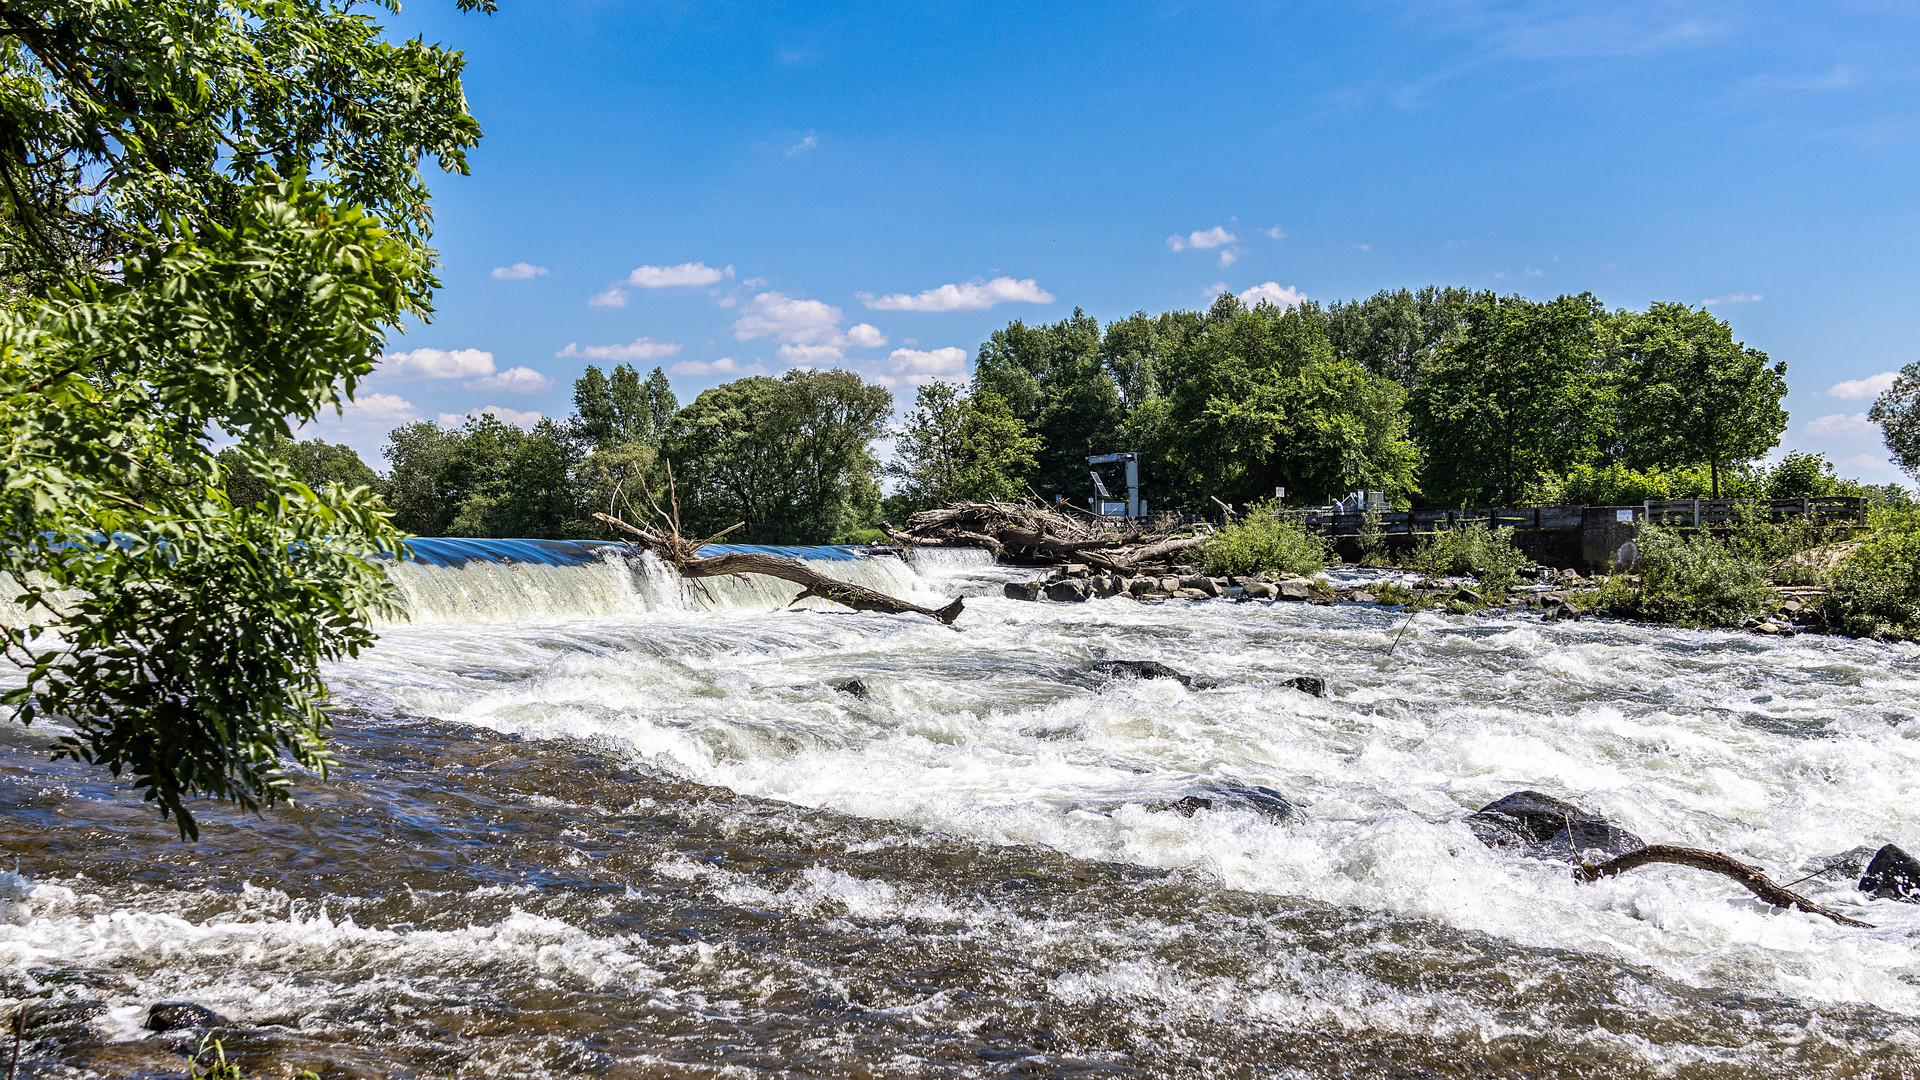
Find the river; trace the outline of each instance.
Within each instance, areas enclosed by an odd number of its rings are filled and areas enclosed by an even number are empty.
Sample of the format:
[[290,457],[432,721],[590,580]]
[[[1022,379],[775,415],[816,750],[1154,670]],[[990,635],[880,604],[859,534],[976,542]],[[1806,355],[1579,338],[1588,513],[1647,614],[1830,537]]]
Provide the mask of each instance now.
[[[393,569],[412,613],[358,660],[332,666],[339,770],[298,783],[301,807],[257,816],[205,805],[200,842],[185,845],[120,783],[45,756],[54,729],[0,726],[0,975],[6,1000],[36,999],[48,1018],[22,1044],[25,1076],[179,1076],[197,1035],[143,1030],[151,1003],[187,1000],[220,1014],[227,1053],[266,1075],[577,1077],[1559,1077],[1920,1077],[1920,905],[1869,899],[1834,874],[1795,887],[1873,929],[1767,907],[1724,879],[1670,867],[1579,885],[1564,865],[1486,849],[1462,823],[1467,813],[1516,789],[1536,789],[1605,815],[1647,840],[1724,850],[1787,882],[1860,845],[1920,848],[1920,655],[1912,646],[1431,613],[1405,617],[1373,606],[1214,602],[1030,604],[1000,598],[1000,583],[1024,575],[969,552],[819,562],[832,573],[930,605],[968,595],[959,624],[783,605],[791,586],[718,582],[691,594],[657,565],[602,554],[559,565],[454,554]],[[1168,804],[1234,784],[1272,787],[1303,810],[1284,823],[1228,801],[1186,817]],[[1098,659],[1148,659],[1233,681],[1217,690],[1102,677]],[[1274,684],[1297,674],[1327,678],[1324,699]]]

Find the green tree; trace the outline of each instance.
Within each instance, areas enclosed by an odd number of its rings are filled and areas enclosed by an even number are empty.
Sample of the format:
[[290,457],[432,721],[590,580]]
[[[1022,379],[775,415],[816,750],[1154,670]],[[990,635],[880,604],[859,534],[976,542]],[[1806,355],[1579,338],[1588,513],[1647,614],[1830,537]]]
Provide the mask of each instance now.
[[1566,296],[1544,303],[1483,293],[1463,309],[1463,330],[1438,350],[1411,398],[1414,432],[1427,457],[1421,485],[1427,498],[1442,505],[1509,503],[1550,477],[1565,475],[1573,466],[1594,460],[1609,428],[1612,393],[1602,362],[1608,314],[1592,295]]
[[658,446],[679,406],[664,373],[658,366],[644,382],[633,367],[621,363],[608,377],[592,364],[574,383],[575,416],[569,424],[572,435],[591,449],[605,449],[629,443]]
[[1485,296],[1465,288],[1427,286],[1416,293],[1408,290],[1382,291],[1364,300],[1332,303],[1326,310],[1328,340],[1336,355],[1357,362],[1376,375],[1391,379],[1411,392],[1442,346],[1459,338],[1464,330],[1464,308]]
[[1036,473],[1042,495],[1088,490],[1087,456],[1115,451],[1125,417],[1119,384],[1103,361],[1101,329],[1097,320],[1077,309],[1072,317],[1050,326],[1028,327],[1019,320],[996,332],[981,346],[976,362],[975,385],[1005,401],[1012,412],[1041,440]]
[[864,385],[858,376],[842,371],[808,372],[795,369],[779,379],[755,375],[705,391],[676,416],[665,450],[675,475],[683,521],[689,532],[712,532],[742,521],[746,527],[729,539],[768,543],[818,543],[869,523],[877,513],[879,494],[871,442],[882,434],[892,410],[892,396],[882,387]]
[[901,481],[899,499],[905,513],[961,501],[1010,500],[1024,492],[1026,475],[1035,467],[1039,440],[1029,435],[1024,424],[998,396],[984,390],[965,395],[951,383],[933,381],[917,390],[915,408],[906,415],[895,444],[895,460],[884,470]]
[[[288,797],[286,760],[324,770],[321,661],[355,654],[372,640],[369,617],[393,602],[377,557],[395,551],[400,539],[367,490],[311,489],[267,448],[350,395],[402,320],[427,317],[434,286],[426,184],[416,166],[425,154],[458,171],[479,133],[460,92],[460,56],[419,42],[388,43],[374,21],[330,3],[50,0],[0,9],[0,331],[0,420],[8,433],[0,463],[0,570],[14,585],[28,619],[5,631],[5,648],[25,679],[3,699],[23,722],[56,715],[68,729],[55,752],[124,774],[189,836],[197,832],[184,801],[205,794],[257,808]],[[217,434],[240,440],[229,464],[264,481],[260,502],[233,506],[210,444]]]
[[1360,487],[1412,492],[1417,451],[1409,440],[1400,386],[1332,353],[1319,312],[1310,308],[1282,311],[1267,303],[1250,310],[1230,293],[1216,300],[1196,331],[1165,352],[1160,370],[1170,391],[1163,397],[1141,405],[1128,420],[1128,442],[1148,456],[1148,468],[1178,471],[1192,496],[1242,504],[1271,497],[1274,486],[1285,486],[1291,498],[1323,501]]
[[[377,491],[381,485],[380,479],[350,446],[315,440],[275,440],[262,446],[262,450],[275,460],[285,464],[294,478],[314,489],[331,486],[346,488],[364,487]],[[236,447],[228,447],[220,452],[216,459],[226,474],[226,492],[230,503],[243,506],[259,502],[265,496],[265,483],[248,469],[244,454]]]
[[575,412],[572,422],[574,433],[585,445],[596,448],[616,444],[618,427],[617,414],[608,379],[596,365],[589,364],[581,376],[575,380],[574,393]]
[[1777,444],[1789,417],[1781,402],[1787,391],[1785,363],[1770,363],[1766,354],[1734,341],[1730,326],[1708,312],[1677,303],[1655,303],[1647,312],[1623,319],[1619,343],[1620,427],[1629,463],[1642,469],[1705,465],[1710,469],[1713,497],[1719,499],[1723,474],[1767,453]]
[[1896,464],[1910,476],[1920,479],[1920,361],[1903,367],[1892,385],[1877,397],[1869,412],[1870,419],[1882,427],[1884,441]]
[[483,537],[569,538],[586,530],[571,473],[578,460],[565,427],[546,419],[527,432],[485,414],[474,414],[457,429],[447,430],[424,420],[391,431],[386,452],[391,468],[386,490],[398,525],[421,535]]

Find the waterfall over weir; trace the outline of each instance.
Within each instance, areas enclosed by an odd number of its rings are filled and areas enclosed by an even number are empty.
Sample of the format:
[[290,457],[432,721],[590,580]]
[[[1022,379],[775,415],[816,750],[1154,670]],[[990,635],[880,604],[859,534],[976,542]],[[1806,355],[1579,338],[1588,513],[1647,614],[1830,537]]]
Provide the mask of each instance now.
[[[389,574],[402,595],[406,622],[435,623],[630,615],[666,611],[785,607],[802,591],[792,583],[758,576],[685,581],[652,554],[633,554],[625,543],[513,539],[417,538],[409,542],[411,557],[389,565]],[[909,560],[845,546],[710,545],[703,555],[748,551],[802,558],[830,576],[920,603],[945,602],[930,579],[993,561],[985,551],[930,551],[913,553]],[[809,598],[807,606],[834,607]]]

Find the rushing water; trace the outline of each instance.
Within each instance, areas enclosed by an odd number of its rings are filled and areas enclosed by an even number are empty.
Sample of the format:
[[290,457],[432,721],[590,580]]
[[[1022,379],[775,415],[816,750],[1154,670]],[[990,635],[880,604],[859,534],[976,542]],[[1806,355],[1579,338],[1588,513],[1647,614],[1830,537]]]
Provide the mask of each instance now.
[[[1663,867],[1581,886],[1562,865],[1486,850],[1461,823],[1466,812],[1518,788],[1536,788],[1605,814],[1646,839],[1724,850],[1792,881],[1835,852],[1892,841],[1920,851],[1920,658],[1911,647],[1422,613],[1387,658],[1405,617],[1373,607],[1219,602],[1031,604],[999,598],[1006,571],[969,552],[820,562],[822,569],[927,605],[968,594],[958,626],[787,603],[794,588],[761,580],[686,589],[661,567],[590,553],[578,559],[448,557],[394,568],[413,614],[360,660],[333,668],[339,772],[300,784],[302,807],[257,818],[208,806],[200,843],[183,846],[118,784],[43,757],[51,732],[0,727],[0,836],[15,858],[0,882],[0,992],[43,1005],[23,1058],[34,1075],[178,1075],[195,1035],[141,1030],[150,1003],[189,1000],[222,1014],[226,1048],[272,1076],[309,1066],[345,1076],[1915,1076],[1920,1069],[1920,906],[1864,898],[1841,876],[1813,877],[1798,889],[1875,927],[1862,931],[1761,904],[1724,879]],[[1186,818],[1167,804],[1227,783],[1270,786],[1306,811],[1282,824],[1224,802]],[[1098,677],[1094,660],[1147,659],[1236,681],[1217,690]],[[1272,685],[1298,673],[1330,680],[1324,700]]]

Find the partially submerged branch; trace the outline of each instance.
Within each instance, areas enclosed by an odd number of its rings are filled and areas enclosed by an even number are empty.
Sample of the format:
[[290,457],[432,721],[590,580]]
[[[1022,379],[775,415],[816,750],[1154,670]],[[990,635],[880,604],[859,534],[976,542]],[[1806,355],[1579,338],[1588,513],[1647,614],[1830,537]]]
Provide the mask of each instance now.
[[757,552],[736,552],[712,556],[698,555],[699,550],[732,528],[707,540],[691,542],[679,537],[677,527],[664,531],[636,526],[610,514],[595,513],[596,518],[634,538],[633,542],[670,564],[682,577],[699,578],[755,574],[784,580],[804,587],[794,601],[813,596],[857,610],[894,614],[915,613],[929,616],[944,624],[952,624],[963,611],[961,598],[940,609],[930,609],[824,575],[800,559]]
[[1669,845],[1650,845],[1601,864],[1582,866],[1574,872],[1577,879],[1589,882],[1651,864],[1666,863],[1717,873],[1733,879],[1763,901],[1778,907],[1795,908],[1825,917],[1842,925],[1869,929],[1872,925],[1852,919],[1815,903],[1773,882],[1758,869],[1719,852]]

